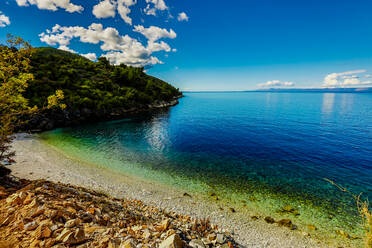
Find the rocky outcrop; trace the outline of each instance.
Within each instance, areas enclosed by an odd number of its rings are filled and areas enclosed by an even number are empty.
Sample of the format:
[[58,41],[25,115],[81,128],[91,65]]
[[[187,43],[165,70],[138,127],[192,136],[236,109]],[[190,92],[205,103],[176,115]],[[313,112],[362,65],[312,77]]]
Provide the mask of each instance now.
[[238,247],[230,235],[219,230],[216,225],[210,224],[208,220],[200,220],[170,212],[146,205],[140,201],[115,199],[102,194],[73,186],[53,183],[45,181],[34,181],[22,186],[19,190],[13,191],[0,187],[0,237],[0,247],[53,247],[58,248],[69,247],[90,248],[88,247],[117,248],[158,247],[166,248],[201,247],[221,247],[225,248]]
[[23,131],[40,132],[62,127],[67,127],[87,123],[115,120],[153,112],[162,109],[177,105],[179,97],[180,98],[184,96],[180,95],[169,101],[157,101],[148,105],[139,105],[135,107],[127,109],[116,108],[109,111],[103,110],[98,111],[93,109],[85,108],[73,110],[49,109],[45,109],[34,114],[30,115],[24,115],[19,117],[22,121],[23,124],[17,127],[15,131]]

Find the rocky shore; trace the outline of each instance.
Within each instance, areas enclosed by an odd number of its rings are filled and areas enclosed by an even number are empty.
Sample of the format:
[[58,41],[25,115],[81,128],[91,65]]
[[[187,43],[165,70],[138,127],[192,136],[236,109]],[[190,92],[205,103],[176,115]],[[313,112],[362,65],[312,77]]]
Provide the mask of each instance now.
[[132,200],[116,199],[100,193],[75,186],[41,180],[35,181],[22,181],[20,189],[8,188],[0,187],[0,247],[77,247],[82,248],[95,247],[130,248],[151,247],[170,248],[193,247],[197,248],[210,247],[219,247],[223,248],[238,247],[230,235],[221,231],[217,226],[212,224],[207,220],[200,220],[187,216],[161,210],[155,207],[149,206],[138,200]]
[[31,115],[24,115],[19,118],[25,123],[15,129],[18,131],[24,131],[39,132],[51,130],[57,128],[73,126],[90,122],[97,122],[115,120],[132,117],[138,115],[149,113],[161,109],[167,108],[179,104],[178,99],[183,97],[183,95],[179,95],[168,101],[157,101],[147,105],[143,104],[129,109],[116,108],[109,111],[102,110],[98,111],[93,109],[85,108],[73,110],[50,109],[46,109]]
[[[122,199],[128,199],[133,202],[139,201],[143,204],[154,207],[168,213],[176,213],[180,216],[190,216],[192,220],[208,220],[221,228],[222,233],[230,234],[241,247],[257,248],[262,247],[278,248],[291,247],[360,247],[353,245],[354,241],[344,238],[336,233],[326,236],[332,238],[325,238],[314,226],[308,227],[300,225],[290,217],[293,213],[280,216],[261,215],[256,211],[250,209],[237,207],[230,204],[226,205],[221,201],[214,200],[212,196],[186,192],[176,188],[120,173],[113,172],[102,168],[96,165],[91,165],[67,156],[54,149],[37,138],[37,135],[22,134],[18,136],[14,143],[14,147],[17,152],[16,163],[10,166],[15,176],[32,180],[44,179],[56,183],[61,182],[65,184],[75,185],[99,192],[103,192],[111,196]],[[293,210],[286,207],[285,212]]]

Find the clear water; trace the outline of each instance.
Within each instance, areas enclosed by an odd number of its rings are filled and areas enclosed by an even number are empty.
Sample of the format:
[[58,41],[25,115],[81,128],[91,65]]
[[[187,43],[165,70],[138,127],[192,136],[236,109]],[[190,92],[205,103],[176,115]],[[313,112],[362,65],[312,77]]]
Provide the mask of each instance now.
[[188,93],[180,100],[180,104],[168,110],[139,118],[55,130],[41,135],[42,139],[69,155],[121,173],[130,174],[202,194],[215,193],[225,202],[244,208],[256,209],[259,213],[268,214],[280,218],[286,215],[277,211],[288,203],[299,211],[299,217],[286,214],[298,224],[315,224],[320,230],[332,232],[338,228],[360,236],[360,221],[352,199],[325,181],[324,178],[329,178],[356,193],[363,192],[364,196],[372,199],[372,94],[294,93]]

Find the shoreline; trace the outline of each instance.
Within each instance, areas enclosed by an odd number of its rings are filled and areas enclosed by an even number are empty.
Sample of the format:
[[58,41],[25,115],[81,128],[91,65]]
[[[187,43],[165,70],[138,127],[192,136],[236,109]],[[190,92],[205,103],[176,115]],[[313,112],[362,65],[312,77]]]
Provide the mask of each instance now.
[[14,143],[14,148],[17,152],[16,159],[17,163],[11,166],[14,175],[19,177],[33,180],[38,179],[44,179],[56,182],[67,183],[92,189],[120,198],[137,199],[149,204],[166,210],[188,215],[202,219],[210,217],[211,222],[217,224],[221,228],[232,233],[237,242],[246,247],[333,247],[341,244],[345,247],[354,247],[351,242],[346,244],[337,239],[331,240],[319,240],[316,232],[310,232],[303,230],[290,230],[284,227],[280,227],[276,224],[269,224],[264,221],[264,216],[260,216],[257,220],[252,219],[253,212],[239,209],[234,213],[219,202],[211,201],[208,197],[192,193],[191,198],[189,193],[174,187],[148,181],[132,176],[116,173],[69,157],[54,149],[31,135],[19,134]]

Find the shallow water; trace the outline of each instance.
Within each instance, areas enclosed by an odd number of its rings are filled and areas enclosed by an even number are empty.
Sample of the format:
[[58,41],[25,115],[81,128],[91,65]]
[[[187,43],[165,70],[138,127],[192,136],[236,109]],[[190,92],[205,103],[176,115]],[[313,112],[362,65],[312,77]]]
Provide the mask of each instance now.
[[[300,224],[316,224],[322,231],[345,230],[351,233],[360,235],[361,230],[354,202],[347,194],[341,192],[323,179],[329,178],[356,193],[363,192],[364,196],[372,199],[372,94],[294,93],[187,93],[178,105],[168,110],[137,118],[55,130],[41,135],[42,139],[69,155],[115,171],[138,176],[184,189],[191,192],[214,193],[222,200],[240,207],[255,209],[262,214],[270,214],[276,217],[289,217]],[[298,210],[299,216],[281,213],[277,210],[288,204]]]

